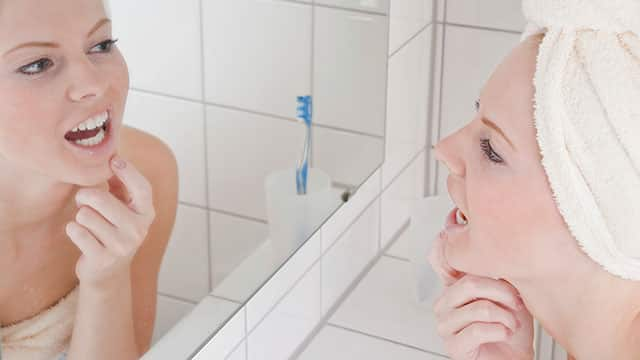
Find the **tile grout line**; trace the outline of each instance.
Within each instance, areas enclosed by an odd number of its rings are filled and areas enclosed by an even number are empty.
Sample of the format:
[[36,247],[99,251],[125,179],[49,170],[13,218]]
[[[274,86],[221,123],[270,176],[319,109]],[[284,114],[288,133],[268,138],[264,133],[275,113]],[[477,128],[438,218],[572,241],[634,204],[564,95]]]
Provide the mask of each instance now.
[[430,185],[431,173],[431,164],[433,157],[433,153],[430,145],[432,145],[432,133],[434,120],[433,112],[434,102],[436,50],[437,44],[436,38],[437,26],[438,5],[439,1],[436,0],[432,2],[432,19],[430,59],[429,80],[428,89],[429,87],[429,97],[427,107],[427,131],[425,144],[428,155],[425,160],[425,179],[422,185],[422,191],[421,198],[430,195],[431,183]]
[[423,26],[417,31],[407,40],[404,42],[395,50],[389,55],[389,58],[391,58],[407,46],[414,39],[418,36],[426,29],[431,25],[434,23],[430,22]]
[[186,304],[194,305],[194,306],[198,304],[198,303],[193,301],[193,300],[177,296],[170,294],[164,293],[160,291],[157,291],[157,295],[159,295],[173,300],[182,302]]
[[[200,78],[201,92],[201,106],[203,126],[204,148],[205,189],[205,192],[207,208],[211,207],[209,196],[209,179],[208,148],[207,111],[205,103],[205,67],[204,44],[204,29],[203,0],[199,0],[199,20],[200,42],[200,66],[201,74]],[[210,214],[207,210],[206,216],[207,250],[207,259],[208,293],[212,293],[212,285],[213,281],[212,266],[213,261],[212,254]]]
[[226,297],[225,296],[215,295],[211,293],[210,293],[205,296],[211,297],[217,299],[223,300],[225,301],[234,303],[242,306],[243,304],[242,302],[237,300]]
[[184,201],[179,201],[180,204],[186,206],[197,208],[225,215],[250,221],[258,223],[267,224],[267,221],[262,219],[256,218],[224,210],[215,208],[208,208],[204,206]]
[[413,345],[403,343],[390,339],[380,336],[371,334],[355,329],[347,327],[341,325],[328,322],[326,326],[344,330],[353,333],[365,336],[371,338],[390,343],[399,346],[415,350],[423,353],[427,353],[431,355],[434,355],[439,357],[448,358],[446,355],[435,352],[417,347]]
[[[236,106],[216,103],[205,101],[207,100],[200,101],[176,95],[165,93],[158,91],[131,87],[130,90],[140,93],[173,99],[179,100],[205,106],[206,107],[213,107],[256,115],[263,117],[267,117],[273,120],[284,120],[290,122],[297,123],[301,121],[296,118],[292,118],[276,114],[257,111]],[[320,128],[327,129],[352,134],[364,136],[376,139],[383,139],[383,136],[350,129],[342,128],[336,126],[314,123],[313,126]]]
[[[442,25],[442,37],[440,67],[440,74],[438,74],[440,78],[439,90],[438,107],[438,118],[437,137],[439,140],[441,136],[442,122],[442,114],[443,92],[444,69],[445,67],[446,29],[447,27],[446,23]],[[439,172],[440,167],[437,160],[435,166],[434,183],[434,194],[432,195],[438,194]],[[443,14],[443,18],[446,22],[447,8],[447,3],[445,0],[444,5]]]
[[[437,22],[440,24],[447,25],[464,28],[489,31],[505,33],[512,34],[522,34],[522,31],[513,30],[496,28],[484,26],[467,24],[450,22]],[[445,4],[445,8],[446,10],[446,6]]]
[[412,262],[409,259],[393,255],[385,253],[384,255],[383,253],[383,257],[385,257],[396,260],[406,262]]

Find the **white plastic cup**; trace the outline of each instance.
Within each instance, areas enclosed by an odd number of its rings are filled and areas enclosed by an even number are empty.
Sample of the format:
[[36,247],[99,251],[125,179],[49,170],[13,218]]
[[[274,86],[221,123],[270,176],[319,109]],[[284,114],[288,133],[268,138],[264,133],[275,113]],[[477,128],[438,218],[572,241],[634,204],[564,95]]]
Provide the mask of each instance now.
[[268,223],[269,227],[269,238],[277,255],[282,258],[288,256],[313,234],[339,205],[341,201],[335,192],[331,192],[331,179],[327,174],[317,168],[308,168],[307,194],[298,196],[296,185],[296,169],[292,168],[274,172],[268,175],[265,181],[265,187]]

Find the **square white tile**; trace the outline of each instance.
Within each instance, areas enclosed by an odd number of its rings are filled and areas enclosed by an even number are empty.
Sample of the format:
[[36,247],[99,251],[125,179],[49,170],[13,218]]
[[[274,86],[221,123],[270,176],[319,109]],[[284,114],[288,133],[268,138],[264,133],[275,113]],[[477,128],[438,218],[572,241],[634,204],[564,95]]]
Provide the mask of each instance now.
[[385,162],[382,169],[383,182],[383,188],[387,186],[390,182],[412,158],[420,150],[425,146],[427,137],[426,130],[430,72],[431,30],[429,26],[404,47],[392,56],[389,63],[389,81],[386,132]]
[[384,142],[383,138],[345,132],[319,127],[314,127],[312,146],[312,165],[324,171],[330,176],[332,181],[355,187],[360,186],[374,170],[380,167],[383,161],[384,153]]
[[312,12],[311,5],[285,1],[233,0],[219,0],[215,1],[203,1],[205,78],[205,95],[208,102],[225,105],[293,118],[296,114],[296,96],[309,94],[311,90],[311,18]]
[[152,337],[152,346],[163,336],[181,319],[195,307],[195,304],[188,302],[182,301],[169,297],[158,294],[157,299],[156,313],[153,336]]
[[526,23],[522,10],[522,1],[506,0],[447,0],[447,11],[446,15],[448,23],[455,23],[487,27],[522,32]]
[[425,173],[425,151],[422,151],[388,188],[385,189],[381,197],[382,214],[381,233],[381,247],[384,248],[398,231],[409,221],[411,207],[416,200],[423,197]]
[[435,317],[432,311],[432,304],[440,294],[442,287],[440,283],[435,284],[431,296],[423,303],[418,303],[415,288],[415,281],[412,274],[409,262],[386,257],[381,257],[378,262],[345,301],[340,306],[328,322],[334,324],[422,349],[436,353],[446,355],[444,345],[436,330],[437,325]]
[[209,211],[210,231],[210,248],[211,270],[212,277],[211,282],[211,289],[215,288],[222,281],[248,256],[256,250],[267,239],[268,226],[264,223],[228,215],[221,213]]
[[321,315],[320,310],[320,264],[317,263],[294,287],[285,297],[248,336],[248,360],[268,360],[287,359],[318,323]]
[[325,223],[322,227],[322,251],[324,254],[349,227],[355,220],[369,205],[375,198],[379,196],[381,189],[380,184],[381,176],[379,168],[360,186],[347,202],[342,205]]
[[399,234],[398,233],[398,237],[393,244],[387,251],[386,254],[409,261],[410,256],[409,251],[409,239],[408,235],[410,226],[411,228],[411,223],[409,223],[407,228]]
[[173,151],[177,159],[179,171],[179,200],[201,206],[206,206],[206,187],[204,149],[204,113],[202,104],[131,90],[128,96],[124,117],[124,124],[143,130],[163,140]]
[[353,360],[357,359],[378,360],[398,359],[407,360],[437,360],[446,359],[443,356],[432,354],[394,343],[339,328],[327,324],[317,335],[297,359],[300,360]]
[[357,10],[362,10],[387,14],[389,10],[389,3],[393,0],[315,0],[315,4],[334,6],[352,9]]
[[179,2],[172,0],[110,0],[114,37],[119,39],[117,45],[123,53],[129,69],[131,88],[149,90],[202,101],[201,45],[200,20],[200,0],[184,0]]
[[208,337],[212,334],[236,312],[224,327],[216,335],[209,347],[217,349],[216,355],[224,351],[224,355],[231,351],[234,345],[240,342],[245,335],[244,330],[244,310],[236,311],[241,305],[232,302],[207,296],[205,296],[192,311],[185,316],[160,339],[150,349],[141,359],[146,360],[165,360],[188,359],[193,352],[204,343]]
[[386,16],[360,13],[345,10],[321,7],[316,7],[314,26],[314,119],[316,123],[373,135],[384,136],[384,128],[386,97],[386,84],[388,24]]
[[[195,355],[192,359],[197,360],[224,359],[233,352],[246,336],[246,313],[244,307],[239,310],[230,318],[226,316],[223,321],[229,319],[223,325]],[[200,323],[209,322],[209,334],[212,334],[218,328],[220,323],[211,323],[212,318],[206,319],[206,314],[203,314],[205,317],[204,321],[200,319]],[[206,297],[205,300],[212,299],[211,297]],[[211,311],[211,301],[208,310]]]
[[402,1],[391,1],[390,20],[390,41],[388,54],[392,54],[396,51],[407,41],[421,29],[433,21],[433,0],[404,0]]
[[317,231],[312,237],[303,244],[300,248],[268,281],[247,303],[247,328],[249,332],[257,325],[280,299],[304,274],[314,263],[320,257],[321,245],[321,232]]
[[176,217],[176,222],[163,259],[159,273],[158,292],[198,302],[209,292],[208,273],[209,261],[208,257],[207,232],[207,211],[199,208],[179,204]]
[[[474,104],[486,82],[498,65],[519,42],[520,35],[493,31],[448,26],[445,33],[442,97],[442,106],[440,124],[440,139],[444,138],[472,121],[476,112]],[[446,193],[446,179],[449,170],[442,163],[438,163],[438,194]]]
[[209,208],[219,209],[267,221],[265,188],[264,181],[269,173],[283,169],[295,168],[304,145],[305,126],[301,123],[212,106],[207,106],[207,117],[209,189]]
[[380,217],[379,210],[380,203],[378,198],[368,207],[350,228],[339,238],[337,242],[321,259],[322,267],[322,314],[326,314],[344,292],[377,254],[379,250],[379,225]]

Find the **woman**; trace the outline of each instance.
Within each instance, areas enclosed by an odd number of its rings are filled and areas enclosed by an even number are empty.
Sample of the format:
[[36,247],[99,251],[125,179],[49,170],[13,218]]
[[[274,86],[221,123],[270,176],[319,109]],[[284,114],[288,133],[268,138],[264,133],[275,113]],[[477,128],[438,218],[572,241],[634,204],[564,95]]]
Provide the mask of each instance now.
[[532,317],[536,318],[550,335],[576,359],[640,359],[640,238],[634,225],[640,208],[640,149],[637,145],[640,138],[640,4],[636,1],[619,1],[525,0],[522,7],[530,24],[520,44],[511,51],[490,77],[481,93],[475,118],[469,124],[443,139],[435,147],[435,157],[450,169],[447,185],[450,197],[460,211],[453,211],[447,219],[447,229],[435,241],[429,260],[447,285],[434,306],[440,334],[452,359],[533,359]]
[[174,223],[177,203],[177,165],[171,150],[158,139],[140,131],[123,126],[122,121],[129,83],[128,71],[124,60],[111,38],[111,24],[101,0],[0,0],[0,167],[0,278],[0,336],[3,359],[95,359],[137,359],[149,349],[154,324],[158,270]]

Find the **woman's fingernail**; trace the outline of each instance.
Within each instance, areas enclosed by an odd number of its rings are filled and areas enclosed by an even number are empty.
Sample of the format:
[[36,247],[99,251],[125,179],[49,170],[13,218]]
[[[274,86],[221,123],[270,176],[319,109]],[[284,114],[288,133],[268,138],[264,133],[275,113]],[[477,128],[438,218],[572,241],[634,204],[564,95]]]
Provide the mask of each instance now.
[[115,168],[122,169],[126,167],[126,163],[123,159],[118,156],[115,156],[112,161],[112,162]]

